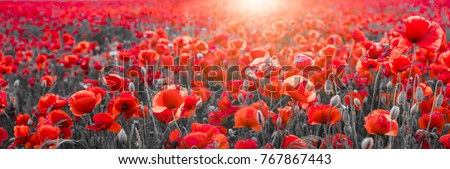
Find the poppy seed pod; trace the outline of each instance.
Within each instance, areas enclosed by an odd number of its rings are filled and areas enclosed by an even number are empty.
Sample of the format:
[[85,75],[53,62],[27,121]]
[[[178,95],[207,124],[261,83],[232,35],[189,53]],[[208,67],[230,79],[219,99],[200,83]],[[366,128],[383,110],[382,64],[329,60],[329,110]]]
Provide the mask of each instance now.
[[238,100],[241,104],[242,103],[245,101],[243,96],[242,93],[239,93],[238,96]]
[[360,107],[361,107],[361,102],[358,98],[354,98],[354,102],[355,106]]
[[16,90],[18,88],[20,84],[20,80],[18,79],[16,80],[15,80],[13,85]]
[[127,142],[127,135],[124,130],[125,129],[121,129],[119,133],[118,134],[118,139],[119,143],[124,144]]
[[384,96],[381,96],[381,101],[382,103],[386,103],[386,96],[382,95]]
[[371,149],[373,146],[374,145],[374,141],[372,137],[367,137],[363,139],[361,143],[362,148],[365,149]]
[[331,80],[326,80],[324,89],[326,93],[326,94],[330,94],[332,92],[332,88],[333,88]]
[[435,106],[436,108],[441,107],[441,106],[443,102],[443,95],[441,93],[436,97]]
[[410,112],[412,113],[410,114],[417,114],[419,111],[419,107],[417,103],[415,103],[411,108]]
[[407,92],[403,91],[401,92],[400,92],[397,98],[397,103],[400,104],[404,104],[406,101],[406,93]]
[[347,135],[351,135],[353,133],[352,126],[349,124],[345,124],[344,129],[345,134]]
[[416,92],[416,99],[418,103],[419,101],[419,103],[423,101],[424,97],[424,93],[422,88],[421,87],[417,87]]
[[340,96],[338,95],[336,95],[332,97],[330,102],[331,106],[335,107],[339,105],[340,103]]
[[196,104],[196,109],[202,108],[201,107],[203,103],[202,100],[199,100]]
[[130,91],[134,91],[135,90],[135,86],[134,83],[130,82],[129,85],[129,89]]
[[400,110],[401,109],[397,106],[393,106],[390,111],[390,113],[391,119],[395,119],[399,116]]

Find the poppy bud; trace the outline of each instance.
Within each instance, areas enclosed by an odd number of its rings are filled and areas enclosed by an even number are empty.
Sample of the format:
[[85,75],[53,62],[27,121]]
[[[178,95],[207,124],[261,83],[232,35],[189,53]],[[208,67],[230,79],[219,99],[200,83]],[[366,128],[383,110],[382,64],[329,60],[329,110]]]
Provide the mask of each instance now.
[[419,103],[423,101],[424,97],[424,93],[422,88],[421,87],[417,87],[416,92],[416,99],[418,103],[419,101]]
[[16,90],[19,86],[20,84],[20,83],[19,79],[15,80],[13,85]]
[[349,123],[350,121],[350,114],[346,111],[342,114],[343,116],[343,120],[345,123]]
[[168,46],[169,49],[172,49],[173,48],[173,44],[171,43],[169,43]]
[[351,125],[349,124],[345,124],[344,129],[345,134],[347,135],[351,135],[353,131]]
[[358,98],[354,98],[354,103],[356,107],[361,107],[361,102]]
[[365,149],[371,149],[373,147],[374,143],[374,142],[373,138],[369,137],[367,137],[363,139],[361,143],[362,148]]
[[294,114],[296,114],[300,112],[300,108],[297,104],[294,108]]
[[400,108],[397,106],[393,106],[390,111],[390,115],[391,119],[396,119],[398,116],[400,112]]
[[417,103],[415,103],[412,107],[410,111],[412,115],[413,114],[417,114],[419,111],[419,107]]
[[437,97],[436,99],[435,106],[437,108],[441,106],[443,102],[443,95],[440,93]]
[[282,123],[282,120],[279,115],[276,122],[277,124],[277,128],[280,128]]
[[340,103],[340,96],[338,95],[336,95],[332,97],[330,102],[331,106],[335,107],[339,105]]
[[202,100],[199,100],[196,104],[196,109],[199,109],[202,105]]
[[232,136],[234,135],[234,133],[233,129],[228,129],[228,133]]
[[241,104],[242,103],[244,102],[244,98],[241,92],[240,94],[239,92],[238,96],[238,100]]
[[382,95],[384,96],[381,96],[381,101],[382,103],[386,104],[386,96]]
[[124,144],[127,142],[127,135],[124,130],[125,129],[121,129],[119,133],[118,134],[118,139],[119,143]]
[[404,104],[406,101],[406,93],[407,92],[403,91],[401,92],[400,92],[397,99],[397,103],[400,104]]
[[386,85],[387,89],[391,89],[393,86],[392,87],[392,82],[390,80]]
[[203,58],[203,54],[202,53],[198,53],[196,57],[199,58]]
[[130,82],[129,85],[129,89],[130,91],[134,91],[135,90],[135,86],[134,83]]
[[265,120],[261,110],[258,110],[256,115],[256,119],[259,124],[262,125],[263,125]]
[[27,125],[30,126],[34,123],[33,122],[30,118],[27,122]]
[[332,85],[331,80],[327,80],[325,83],[325,87],[324,87],[326,94],[330,94],[332,91],[333,86]]
[[48,86],[47,85],[47,81],[45,80],[41,82],[41,86],[44,87]]
[[246,91],[248,89],[249,85],[249,81],[248,80],[244,80],[243,85],[243,89]]

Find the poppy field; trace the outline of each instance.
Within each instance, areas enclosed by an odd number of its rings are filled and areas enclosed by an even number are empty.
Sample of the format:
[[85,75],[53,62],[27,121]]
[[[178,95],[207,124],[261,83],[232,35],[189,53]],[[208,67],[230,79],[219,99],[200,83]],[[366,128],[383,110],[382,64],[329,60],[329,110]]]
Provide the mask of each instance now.
[[110,1],[0,2],[0,148],[5,149],[224,149],[437,149],[450,148],[450,43],[450,0],[393,0],[377,1],[355,0],[241,0],[150,0],[146,1]]

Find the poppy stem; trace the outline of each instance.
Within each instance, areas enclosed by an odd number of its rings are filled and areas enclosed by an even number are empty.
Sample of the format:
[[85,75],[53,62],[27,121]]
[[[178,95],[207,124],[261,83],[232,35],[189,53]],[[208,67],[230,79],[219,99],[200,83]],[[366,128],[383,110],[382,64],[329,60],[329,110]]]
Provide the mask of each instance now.
[[414,68],[416,57],[416,46],[417,45],[413,44],[413,57],[411,65],[409,74],[407,78],[408,78],[408,84],[406,90],[407,92],[411,86],[410,85],[410,80],[412,73],[412,71]]

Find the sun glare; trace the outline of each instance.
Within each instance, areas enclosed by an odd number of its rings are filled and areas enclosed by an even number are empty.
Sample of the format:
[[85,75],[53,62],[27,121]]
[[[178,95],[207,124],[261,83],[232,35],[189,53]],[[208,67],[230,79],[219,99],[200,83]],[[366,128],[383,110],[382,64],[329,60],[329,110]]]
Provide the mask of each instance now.
[[269,12],[274,10],[275,9],[276,9],[277,4],[277,0],[235,0],[236,5],[239,6],[240,10],[241,10],[248,13],[259,14]]

